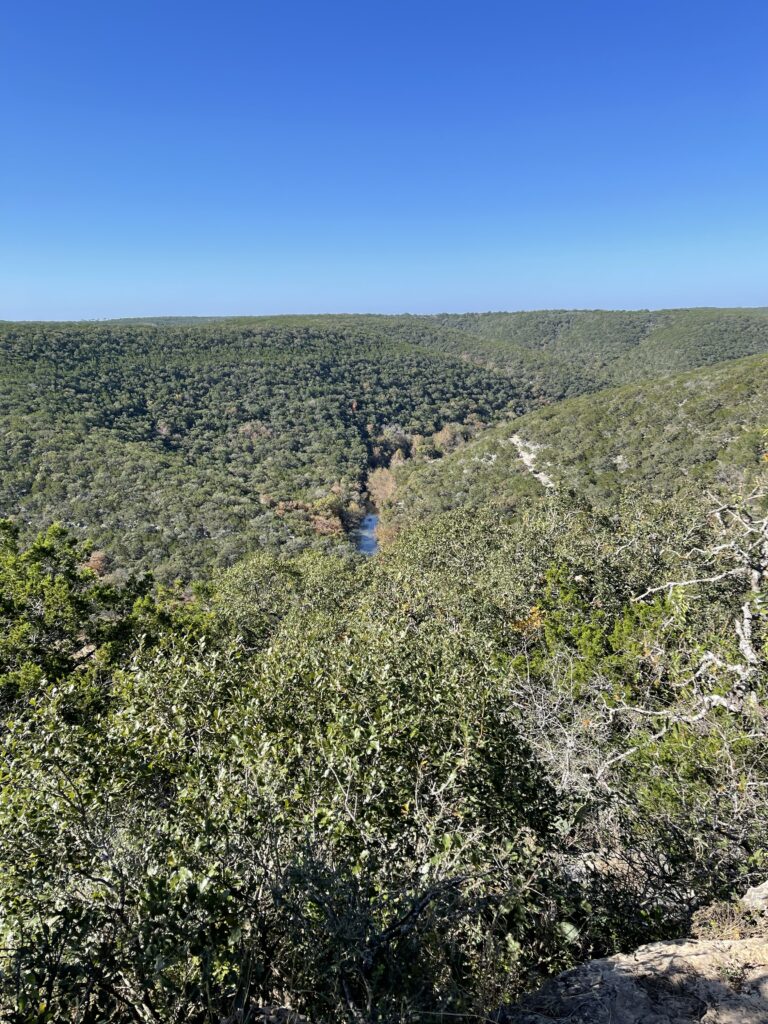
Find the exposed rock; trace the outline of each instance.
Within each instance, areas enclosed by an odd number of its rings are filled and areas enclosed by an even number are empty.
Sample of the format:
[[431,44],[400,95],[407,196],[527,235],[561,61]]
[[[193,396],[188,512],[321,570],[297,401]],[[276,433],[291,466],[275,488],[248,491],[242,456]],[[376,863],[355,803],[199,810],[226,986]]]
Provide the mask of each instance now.
[[545,472],[536,469],[535,463],[537,454],[542,446],[529,442],[523,441],[518,434],[513,434],[509,440],[517,448],[519,457],[527,469],[536,480],[544,487],[550,489],[555,487],[553,480]]
[[590,962],[558,976],[514,1007],[507,1008],[495,1016],[499,1024],[549,1024],[556,1021],[572,1024],[739,1024],[768,1024],[768,939],[761,937],[741,940],[682,941],[645,945],[633,953]]
[[751,910],[762,914],[768,912],[768,880],[760,885],[750,888],[741,898],[741,903]]
[[71,656],[73,661],[81,661],[93,654],[96,650],[96,646],[92,643],[84,646],[72,655]]

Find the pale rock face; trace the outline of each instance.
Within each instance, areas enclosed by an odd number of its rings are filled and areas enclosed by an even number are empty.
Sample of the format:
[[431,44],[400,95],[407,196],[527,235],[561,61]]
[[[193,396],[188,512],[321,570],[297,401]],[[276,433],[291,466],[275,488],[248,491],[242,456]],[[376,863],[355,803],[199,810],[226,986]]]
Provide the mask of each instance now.
[[762,1024],[768,1024],[768,941],[765,937],[734,940],[685,940],[643,946],[633,953],[590,962],[556,977],[516,1006],[501,1011],[493,1018],[501,1024],[550,1024],[554,1021],[566,1021],[570,1024]]
[[741,898],[741,903],[750,909],[761,914],[768,912],[768,880],[760,885],[750,888]]
[[535,463],[537,453],[542,446],[530,442],[526,442],[521,439],[519,435],[515,434],[508,440],[517,448],[519,457],[526,468],[531,474],[544,487],[549,489],[555,486],[551,478],[543,471],[536,469]]

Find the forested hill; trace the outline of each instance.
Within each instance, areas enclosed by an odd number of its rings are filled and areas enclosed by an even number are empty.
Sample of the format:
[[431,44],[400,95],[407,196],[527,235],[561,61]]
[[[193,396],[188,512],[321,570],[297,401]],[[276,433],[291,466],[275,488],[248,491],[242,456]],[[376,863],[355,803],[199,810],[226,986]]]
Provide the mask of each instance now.
[[465,333],[471,340],[469,347],[457,347],[471,358],[515,370],[524,366],[535,390],[551,395],[555,379],[560,381],[559,397],[680,371],[766,351],[768,332],[768,309],[701,309],[646,311],[553,311],[525,313],[473,314],[442,318],[452,333],[444,338],[445,351],[456,350],[456,332]]
[[186,575],[213,563],[226,564],[255,547],[295,547],[311,543],[345,546],[344,526],[358,514],[368,466],[394,445],[402,432],[431,434],[447,422],[489,421],[511,408],[520,392],[518,381],[437,351],[416,332],[362,318],[358,321],[233,321],[197,324],[6,325],[2,331],[2,431],[5,442],[0,458],[1,510],[37,528],[56,518],[110,549],[118,563],[152,569],[161,576]]
[[763,464],[768,446],[764,429],[768,420],[768,356],[759,356],[616,388],[550,405],[488,429],[479,438],[459,446],[440,459],[416,457],[394,468],[384,515],[386,524],[400,526],[450,508],[510,507],[523,497],[542,497],[548,487],[575,494],[596,507],[612,505],[626,496],[653,493],[666,497],[691,486],[737,488]]
[[108,550],[117,567],[151,569],[161,578],[192,577],[212,565],[227,565],[253,549],[318,547],[349,551],[347,533],[364,512],[371,472],[419,454],[439,457],[486,425],[558,400],[620,383],[768,351],[768,310],[694,310],[651,312],[560,311],[456,316],[345,316],[214,319],[167,319],[66,324],[0,324],[0,514],[11,516],[29,533],[56,519]]
[[[0,487],[6,520],[0,525],[0,1022],[93,1024],[392,1024],[513,1019],[507,1008],[518,996],[582,960],[689,933],[692,916],[711,906],[724,929],[767,927],[747,916],[735,922],[731,897],[765,881],[768,853],[768,331],[765,311],[691,311],[660,313],[550,313],[468,317],[356,317],[2,326]],[[374,558],[357,557],[347,533],[372,497],[383,512],[385,544]],[[742,988],[745,973],[725,966],[722,981]]]

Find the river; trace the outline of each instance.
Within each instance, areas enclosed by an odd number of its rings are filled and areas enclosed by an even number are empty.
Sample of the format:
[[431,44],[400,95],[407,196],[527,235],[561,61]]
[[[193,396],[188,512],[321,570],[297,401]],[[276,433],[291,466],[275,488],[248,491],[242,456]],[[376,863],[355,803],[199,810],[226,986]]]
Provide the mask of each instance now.
[[357,548],[362,554],[370,556],[376,554],[379,546],[376,531],[379,520],[378,514],[374,513],[368,513],[362,521],[359,528],[353,532]]

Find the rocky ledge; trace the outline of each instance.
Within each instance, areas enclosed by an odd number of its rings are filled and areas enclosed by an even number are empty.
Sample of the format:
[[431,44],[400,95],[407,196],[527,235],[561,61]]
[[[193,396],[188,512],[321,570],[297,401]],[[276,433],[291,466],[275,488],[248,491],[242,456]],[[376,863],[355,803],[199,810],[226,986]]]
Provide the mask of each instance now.
[[694,921],[699,938],[645,945],[632,953],[589,962],[562,974],[546,983],[540,990],[496,1015],[499,1024],[548,1024],[565,1021],[576,1024],[768,1024],[768,883],[750,890],[736,903],[720,904],[696,915]]
[[633,953],[590,962],[554,978],[540,990],[500,1015],[500,1024],[549,1024],[566,1020],[570,1024],[720,1024],[768,1024],[768,938],[750,938],[733,940],[685,940],[643,946]]

